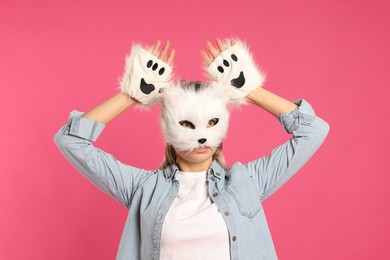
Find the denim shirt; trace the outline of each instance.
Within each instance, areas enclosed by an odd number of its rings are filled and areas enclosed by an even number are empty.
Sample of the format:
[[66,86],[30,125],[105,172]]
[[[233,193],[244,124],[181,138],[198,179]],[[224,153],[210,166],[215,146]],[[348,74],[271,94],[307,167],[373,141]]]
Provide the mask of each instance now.
[[[208,191],[210,197],[217,207],[227,226],[230,238],[230,251],[231,259],[239,260],[278,259],[261,202],[267,198],[279,188],[303,166],[323,142],[329,130],[329,125],[315,114],[310,104],[303,99],[295,102],[299,107],[291,112],[276,116],[287,132],[292,134],[292,138],[272,151],[270,155],[258,159],[245,164],[235,162],[230,169],[225,170],[215,160],[207,172]],[[131,260],[140,259],[147,260],[160,258],[160,247],[162,227],[166,215],[179,190],[179,184],[174,175],[178,169],[177,165],[172,165],[162,170],[146,170],[133,167],[120,162],[111,155],[97,148],[93,144],[104,128],[104,124],[80,117],[84,113],[77,111],[72,111],[68,123],[57,132],[54,139],[58,147],[71,164],[83,175],[98,187],[129,209],[116,258],[122,260],[127,259]]]

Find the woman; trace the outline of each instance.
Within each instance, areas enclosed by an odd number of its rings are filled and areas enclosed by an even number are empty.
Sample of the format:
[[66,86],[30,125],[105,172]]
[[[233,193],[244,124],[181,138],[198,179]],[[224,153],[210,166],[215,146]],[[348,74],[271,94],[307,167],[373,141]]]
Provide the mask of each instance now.
[[[244,44],[236,41],[223,41],[216,39],[217,48],[207,41],[206,46],[207,50],[200,52],[212,80],[208,87],[191,84],[187,88],[171,87],[169,74],[176,50],[169,51],[169,41],[160,51],[160,40],[151,47],[138,48],[126,60],[126,70],[121,82],[122,91],[86,113],[73,111],[67,124],[55,135],[55,142],[63,154],[80,172],[101,189],[130,209],[116,259],[277,259],[277,257],[261,203],[280,187],[307,162],[324,140],[329,130],[328,124],[316,115],[310,105],[304,100],[290,102],[260,87],[265,78],[257,69]],[[161,124],[167,144],[165,159],[160,170],[151,171],[140,169],[121,163],[112,156],[96,148],[92,144],[98,137],[107,123],[131,106],[152,104],[162,102]],[[239,103],[246,101],[262,108],[277,117],[292,138],[287,142],[274,149],[270,155],[245,164],[235,163],[229,168],[225,165],[221,152],[221,144],[226,132],[229,114],[225,110],[228,103]],[[213,107],[195,105],[200,102],[218,104]],[[214,116],[216,110],[220,111]]]

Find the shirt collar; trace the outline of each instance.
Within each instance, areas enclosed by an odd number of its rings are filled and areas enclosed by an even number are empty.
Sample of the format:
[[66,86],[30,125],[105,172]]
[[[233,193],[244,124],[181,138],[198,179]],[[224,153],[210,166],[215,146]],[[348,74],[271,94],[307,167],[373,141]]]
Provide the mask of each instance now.
[[[224,178],[224,170],[216,160],[214,160],[211,165],[209,169],[207,171],[207,178],[217,178],[219,179]],[[164,174],[166,181],[170,181],[175,175],[178,170],[179,170],[177,165],[174,163],[165,168],[163,172],[164,172]]]

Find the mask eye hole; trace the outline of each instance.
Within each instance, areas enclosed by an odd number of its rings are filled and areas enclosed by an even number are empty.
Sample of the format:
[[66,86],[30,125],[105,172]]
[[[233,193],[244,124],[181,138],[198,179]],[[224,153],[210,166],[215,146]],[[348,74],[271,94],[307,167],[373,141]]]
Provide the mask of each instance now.
[[212,127],[216,125],[219,121],[219,119],[217,118],[212,118],[214,119],[210,119],[208,123],[208,126],[206,127]]
[[193,123],[187,120],[181,120],[183,121],[179,121],[179,124],[184,127],[186,128],[195,129],[195,127]]

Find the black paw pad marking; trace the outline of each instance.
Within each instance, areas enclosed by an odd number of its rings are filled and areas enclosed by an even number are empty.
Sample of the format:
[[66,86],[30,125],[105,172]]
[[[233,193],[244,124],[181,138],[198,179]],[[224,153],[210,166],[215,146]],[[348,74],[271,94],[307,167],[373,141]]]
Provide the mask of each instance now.
[[[143,93],[147,95],[154,91],[155,90],[155,86],[152,84],[148,84],[143,77],[142,79],[141,77],[140,85],[140,89]],[[151,68],[154,72],[155,71],[158,69],[158,63],[154,63],[153,60],[149,60],[146,65],[147,68]],[[165,71],[165,68],[163,67],[162,67],[158,70],[158,74],[161,76]],[[159,93],[161,93],[165,90],[161,89],[160,88]]]
[[[224,59],[223,61],[223,65],[226,67],[229,67],[230,65],[230,63],[228,61]],[[233,61],[237,62],[238,60],[237,56],[234,54],[232,54],[231,57]],[[224,73],[224,68],[222,66],[218,66],[217,68],[220,73]]]
[[243,71],[241,71],[239,77],[231,80],[231,85],[237,88],[241,88],[245,83],[245,77]]
[[[245,83],[245,77],[243,71],[241,71],[239,76],[236,78],[231,80],[231,85],[237,88],[242,88]],[[239,61],[238,60],[238,57],[234,54],[231,54],[231,59],[235,62]],[[223,63],[223,64],[225,67],[229,67],[230,65],[230,63],[226,60],[224,58]],[[217,67],[217,68],[220,73],[224,73],[224,69],[221,65]]]
[[159,73],[158,71],[159,75],[161,75],[165,72],[165,68],[163,66],[159,71]]
[[140,87],[141,91],[145,94],[150,94],[151,92],[155,90],[155,86],[153,84],[149,84],[143,79],[145,78],[141,78]]
[[[149,60],[147,63],[147,68],[152,68],[153,71],[157,70],[158,66],[158,63],[154,63],[153,65],[153,60]],[[160,76],[161,75],[165,72],[165,68],[163,67],[162,66],[158,72]]]

